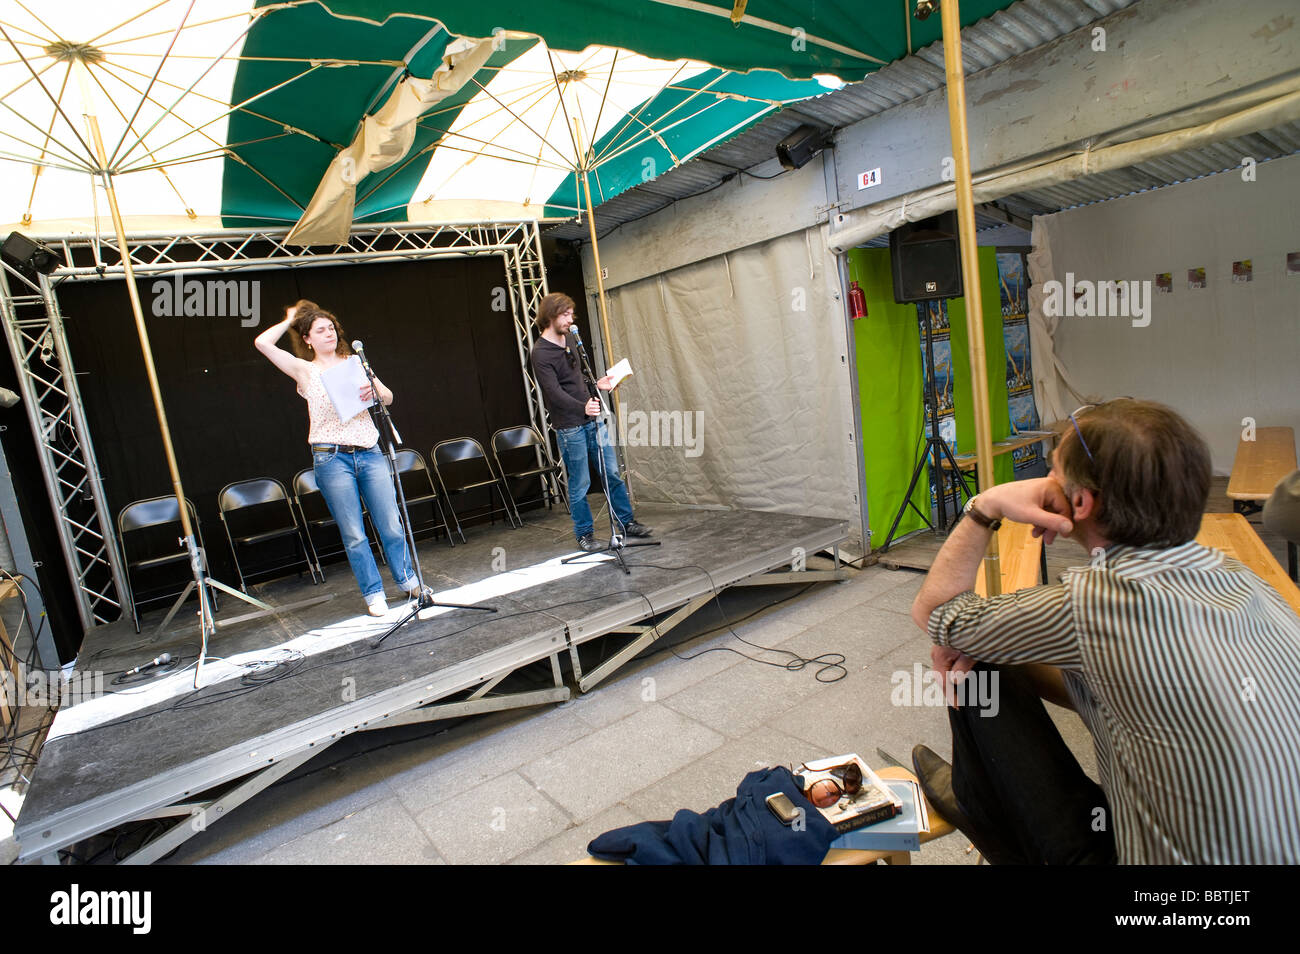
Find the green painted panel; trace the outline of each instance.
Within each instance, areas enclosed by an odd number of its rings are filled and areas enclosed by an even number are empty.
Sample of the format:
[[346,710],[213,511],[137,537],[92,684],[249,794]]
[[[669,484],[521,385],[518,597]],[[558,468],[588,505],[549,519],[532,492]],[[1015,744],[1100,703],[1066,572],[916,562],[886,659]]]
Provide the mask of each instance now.
[[[895,515],[902,503],[915,463],[924,446],[923,427],[922,364],[916,306],[894,303],[888,249],[853,249],[847,255],[850,280],[857,280],[865,295],[868,317],[854,321],[854,338],[862,429],[862,441],[869,521],[874,546],[882,545]],[[929,512],[929,481],[924,472],[911,499],[923,514]],[[918,514],[908,508],[896,532],[895,537],[926,526]]]

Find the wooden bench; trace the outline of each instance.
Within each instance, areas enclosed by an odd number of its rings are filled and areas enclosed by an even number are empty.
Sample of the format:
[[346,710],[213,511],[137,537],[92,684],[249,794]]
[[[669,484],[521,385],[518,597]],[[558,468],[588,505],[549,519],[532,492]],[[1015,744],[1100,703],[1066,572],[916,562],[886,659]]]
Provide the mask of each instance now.
[[1296,612],[1300,616],[1300,589],[1289,577],[1262,541],[1254,529],[1241,514],[1206,513],[1195,541],[1205,546],[1218,549],[1247,566],[1283,596]]
[[[1008,593],[1038,585],[1046,579],[1045,553],[1041,536],[1034,537],[1031,525],[1004,520],[998,532],[998,546],[1001,571],[1001,593]],[[987,596],[984,570],[982,565],[976,577],[975,592],[981,596]]]
[[1278,482],[1297,468],[1297,462],[1294,431],[1291,427],[1258,427],[1255,432],[1255,441],[1240,439],[1227,489],[1227,495],[1233,502],[1234,512],[1251,515],[1259,511],[1264,503],[1271,495]]
[[[887,864],[904,865],[911,864],[910,852],[851,849],[830,849],[822,864],[827,865],[867,865],[882,861]],[[921,834],[919,841],[923,844],[951,833],[956,829],[936,812],[927,802],[930,825],[930,832]],[[916,781],[915,776],[904,768],[889,766],[878,770],[877,774],[883,779],[902,779]],[[570,863],[581,865],[622,865],[622,861],[609,861],[589,856]]]

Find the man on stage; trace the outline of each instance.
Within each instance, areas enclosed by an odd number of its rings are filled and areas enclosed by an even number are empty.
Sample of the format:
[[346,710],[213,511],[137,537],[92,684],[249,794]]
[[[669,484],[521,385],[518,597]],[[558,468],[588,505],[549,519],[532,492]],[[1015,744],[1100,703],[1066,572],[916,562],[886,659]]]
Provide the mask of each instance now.
[[[564,293],[553,293],[544,297],[539,307],[537,321],[541,335],[531,353],[531,363],[558,438],[559,446],[567,475],[570,511],[579,547],[588,552],[603,547],[595,541],[593,517],[587,499],[590,482],[589,460],[602,461],[608,486],[609,504],[623,535],[631,537],[649,537],[653,531],[635,520],[626,486],[620,477],[616,457],[604,422],[599,417],[601,410],[600,401],[591,395],[581,373],[576,349],[570,347],[569,330],[573,323],[574,301]],[[612,390],[613,384],[606,375],[596,382],[599,390]]]

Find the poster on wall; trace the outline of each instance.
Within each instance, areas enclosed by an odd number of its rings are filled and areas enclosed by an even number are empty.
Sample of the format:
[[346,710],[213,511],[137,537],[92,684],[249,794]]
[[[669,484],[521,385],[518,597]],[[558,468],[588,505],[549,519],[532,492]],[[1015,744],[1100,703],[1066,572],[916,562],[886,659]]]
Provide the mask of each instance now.
[[1165,273],[1158,273],[1155,278],[1155,290],[1157,293],[1172,294],[1173,290],[1172,272]]
[[1253,268],[1251,260],[1233,261],[1232,272],[1232,280],[1234,284],[1243,284],[1253,281]]
[[[946,300],[917,304],[923,363],[927,360],[924,343],[926,324],[929,324],[933,343],[935,388],[939,433],[955,455],[961,452],[957,446],[954,406],[954,372],[951,343],[951,330]],[[929,479],[932,512],[938,517],[938,481],[931,465]],[[954,514],[958,499],[956,484],[950,480],[946,481],[948,493],[945,507],[949,514]]]
[[1207,288],[1206,270],[1204,267],[1188,269],[1188,285],[1189,289],[1200,290]]
[[[1009,418],[1013,434],[1039,428],[1039,419],[1034,400],[1028,312],[1028,285],[1024,254],[1017,252],[999,252],[997,257],[1004,323],[1004,337],[1006,353],[1006,378]],[[1041,445],[1035,445],[1012,452],[1013,472],[1017,478],[1046,475],[1046,463],[1041,452]]]

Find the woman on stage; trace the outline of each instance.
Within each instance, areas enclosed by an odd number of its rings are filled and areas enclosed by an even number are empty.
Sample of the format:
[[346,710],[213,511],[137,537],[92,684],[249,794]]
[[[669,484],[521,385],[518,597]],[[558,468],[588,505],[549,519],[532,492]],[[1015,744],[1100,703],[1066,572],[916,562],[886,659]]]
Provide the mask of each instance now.
[[[255,347],[297,383],[298,393],[307,401],[309,412],[309,438],[317,484],[342,535],[347,556],[371,615],[382,616],[388,612],[383,586],[363,521],[362,500],[379,534],[395,583],[411,596],[420,588],[411,564],[388,465],[378,446],[378,432],[367,410],[342,422],[321,381],[321,373],[342,363],[353,353],[338,319],[311,301],[301,300],[286,310],[286,319],[257,335]],[[287,329],[292,331],[291,342],[298,356],[291,354],[276,344]],[[393,393],[375,378],[378,396],[386,406],[393,402]],[[360,399],[371,403],[375,395],[368,383],[361,388]]]

